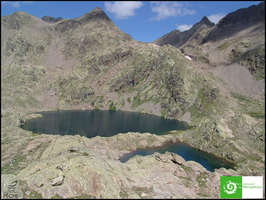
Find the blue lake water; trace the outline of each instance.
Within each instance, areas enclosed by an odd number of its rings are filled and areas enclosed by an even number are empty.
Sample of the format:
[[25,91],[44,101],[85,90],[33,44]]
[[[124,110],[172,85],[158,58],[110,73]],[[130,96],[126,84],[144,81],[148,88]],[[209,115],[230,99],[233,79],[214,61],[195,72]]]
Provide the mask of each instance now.
[[219,168],[225,168],[229,169],[230,168],[234,168],[234,164],[221,159],[213,155],[206,152],[201,151],[186,144],[182,143],[175,143],[177,144],[172,144],[165,146],[157,148],[156,148],[137,150],[133,152],[123,155],[120,159],[121,162],[126,162],[131,158],[137,155],[145,156],[153,154],[154,152],[158,152],[162,154],[166,152],[172,152],[177,154],[181,156],[187,161],[194,161],[199,163],[208,170],[212,172],[216,169]]
[[141,133],[146,132],[157,134],[160,135],[168,131],[173,130],[184,130],[188,128],[187,124],[181,121],[165,119],[154,115],[134,112],[118,111],[112,111],[90,110],[85,111],[83,110],[71,110],[69,111],[57,111],[37,112],[42,115],[42,117],[29,120],[28,119],[25,123],[21,128],[37,133],[55,134],[66,135],[71,135],[78,134],[89,138],[97,136],[109,137],[118,134],[116,133],[139,132]]
[[[74,135],[76,134],[90,138],[97,136],[108,137],[113,136],[119,133],[136,132],[142,133],[147,132],[159,135],[165,134],[167,132],[173,130],[185,130],[190,127],[184,122],[166,119],[153,115],[134,112],[118,111],[85,110],[65,110],[63,111],[53,111],[39,112],[36,114],[42,114],[42,117],[27,120],[21,127],[22,128],[37,133],[68,135]],[[187,145],[179,143],[181,144],[167,145],[169,146],[153,149],[137,150],[120,158],[120,162],[125,162],[133,156],[138,155],[143,155],[141,156],[149,155],[155,152],[163,153],[167,151],[176,153],[182,156],[186,160],[192,160],[198,162],[211,172],[216,168],[224,167],[229,169],[231,166],[225,162],[205,152],[200,151]]]

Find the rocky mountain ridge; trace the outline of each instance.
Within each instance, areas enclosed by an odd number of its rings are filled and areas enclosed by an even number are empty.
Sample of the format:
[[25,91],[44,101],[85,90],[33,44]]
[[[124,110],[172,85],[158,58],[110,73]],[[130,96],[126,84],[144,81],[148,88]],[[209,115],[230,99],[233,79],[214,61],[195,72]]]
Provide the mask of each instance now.
[[[175,30],[154,41],[155,44],[160,45],[170,44],[178,48],[179,47],[186,43],[189,40],[194,37],[199,37],[199,31],[200,33],[202,29],[208,29],[214,26],[214,23],[210,22],[208,18],[205,15],[201,20],[200,22],[196,23],[193,27],[186,31],[182,32],[178,31],[180,30]],[[198,35],[195,35],[196,34]]]
[[214,41],[224,39],[225,37],[229,37],[242,30],[260,23],[264,24],[264,28],[262,25],[261,29],[265,28],[265,9],[264,2],[262,2],[262,3],[245,8],[240,9],[227,15],[222,19],[219,22],[213,30],[204,38],[203,43],[210,41]]

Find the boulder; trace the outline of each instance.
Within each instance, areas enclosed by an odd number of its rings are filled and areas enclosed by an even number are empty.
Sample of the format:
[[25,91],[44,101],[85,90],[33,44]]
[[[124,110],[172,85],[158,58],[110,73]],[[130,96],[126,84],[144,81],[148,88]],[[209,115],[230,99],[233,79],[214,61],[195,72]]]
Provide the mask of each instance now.
[[51,180],[51,185],[54,186],[62,185],[64,181],[64,175],[61,175]]

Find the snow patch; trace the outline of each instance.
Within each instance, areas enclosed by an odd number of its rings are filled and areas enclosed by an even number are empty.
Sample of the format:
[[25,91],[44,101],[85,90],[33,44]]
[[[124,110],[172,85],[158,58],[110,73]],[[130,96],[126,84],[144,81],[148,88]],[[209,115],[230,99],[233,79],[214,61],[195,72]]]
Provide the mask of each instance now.
[[188,60],[192,60],[191,57],[187,56],[184,57],[188,59]]

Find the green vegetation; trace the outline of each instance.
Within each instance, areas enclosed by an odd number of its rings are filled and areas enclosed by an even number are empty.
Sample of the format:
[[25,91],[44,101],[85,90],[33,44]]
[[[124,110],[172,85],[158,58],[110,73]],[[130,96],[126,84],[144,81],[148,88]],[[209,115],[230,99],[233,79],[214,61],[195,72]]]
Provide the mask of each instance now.
[[42,195],[39,193],[31,189],[28,185],[26,181],[24,181],[20,180],[20,182],[19,180],[20,184],[23,194],[23,198],[28,199],[43,199]]
[[133,108],[137,107],[142,104],[142,103],[141,99],[139,95],[133,97],[132,106]]
[[231,93],[232,97],[233,97],[239,100],[240,101],[247,103],[253,103],[253,102],[252,98],[246,96],[236,93],[233,92]]
[[22,163],[25,164],[26,158],[25,156],[20,153],[13,157],[12,160],[7,164],[1,167],[1,173],[6,174],[17,174],[19,170],[23,169],[26,166],[21,166]]
[[123,98],[121,101],[121,106],[123,107],[125,104],[125,100]]
[[13,141],[9,140],[11,139],[7,137],[3,137],[2,139],[1,137],[1,144],[7,144]]
[[247,115],[248,113],[251,117],[264,119],[265,117],[265,113],[263,112],[248,112]]
[[201,191],[202,192],[199,192],[196,194],[200,196],[198,197],[209,197],[209,194],[207,193],[205,193]]
[[205,188],[207,179],[208,178],[208,174],[206,172],[202,173],[201,171],[200,175],[198,175],[196,179],[198,183],[199,187],[201,187]]
[[105,99],[104,101],[104,96],[95,96],[97,97],[93,96],[95,97],[91,97],[91,104],[94,108],[95,109],[99,109],[104,107]]
[[257,100],[250,97],[245,96],[237,93],[231,93],[232,97],[233,97],[239,101],[239,105],[242,111],[247,114],[251,116],[252,117],[260,119],[261,118],[265,118],[265,105],[263,101]]
[[72,197],[69,199],[94,199],[97,198],[93,195],[87,194],[80,194],[82,195]]
[[167,114],[167,110],[165,109],[161,109],[161,117],[166,118]]
[[63,197],[57,194],[52,197],[50,198],[53,199],[63,199]]
[[242,51],[237,49],[233,51],[231,56],[233,62],[237,62],[247,67],[251,74],[258,80],[265,79],[265,45],[263,44],[264,45],[260,45],[250,50],[242,52],[244,51],[242,49]]
[[114,103],[112,101],[109,105],[109,110],[112,111],[116,111],[116,107]]
[[182,177],[184,176],[179,176],[177,177],[184,180],[184,185],[188,188],[190,188],[192,183],[192,181],[190,177],[188,176]]
[[89,97],[94,95],[94,91],[93,88],[88,86],[89,85],[86,78],[81,80],[79,77],[72,75],[72,76],[64,78],[60,76],[57,82],[57,94],[58,92],[60,98],[68,103],[75,104],[88,101],[88,99]]
[[229,42],[224,42],[224,43],[217,47],[217,49],[221,50],[221,51],[226,49],[233,43],[231,42],[227,41]]
[[184,170],[189,177],[192,172],[193,171],[192,168],[184,165],[180,165]]
[[191,113],[192,119],[196,121],[201,120],[203,116],[204,117],[210,118],[220,112],[220,113],[223,112],[222,105],[225,104],[220,97],[218,88],[211,88],[208,86],[206,86],[199,90],[197,97],[194,104],[189,108],[189,110]]
[[[42,195],[39,193],[33,190],[31,190],[29,194],[30,195],[25,195],[25,198],[28,199],[42,199]],[[60,199],[62,198],[57,198]]]

